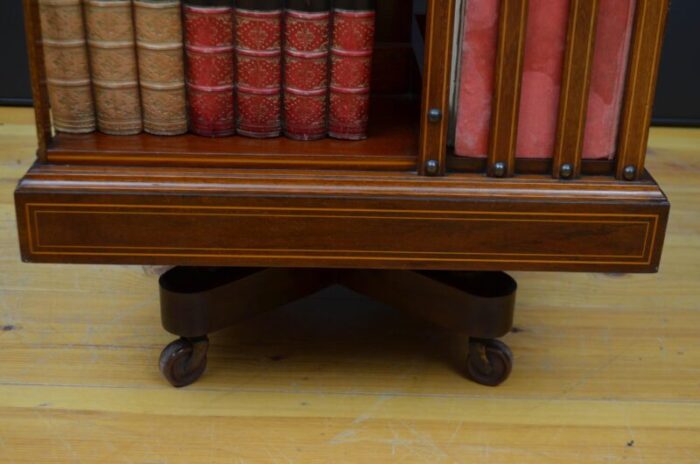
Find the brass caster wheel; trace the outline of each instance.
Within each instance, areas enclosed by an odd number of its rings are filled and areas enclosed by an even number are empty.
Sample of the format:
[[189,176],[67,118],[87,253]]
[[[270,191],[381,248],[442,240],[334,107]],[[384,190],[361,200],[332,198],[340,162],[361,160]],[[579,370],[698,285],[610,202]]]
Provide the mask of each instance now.
[[467,370],[468,376],[475,382],[487,386],[497,386],[503,383],[509,376],[511,372],[513,363],[513,356],[511,351],[508,346],[499,340],[491,339],[470,339],[469,348],[469,353],[467,359]]
[[206,369],[207,359],[207,354],[209,343],[208,337],[204,336],[195,338],[181,338],[174,341],[165,347],[160,356],[159,363],[160,371],[170,384],[176,387],[183,387],[191,384],[198,380]]

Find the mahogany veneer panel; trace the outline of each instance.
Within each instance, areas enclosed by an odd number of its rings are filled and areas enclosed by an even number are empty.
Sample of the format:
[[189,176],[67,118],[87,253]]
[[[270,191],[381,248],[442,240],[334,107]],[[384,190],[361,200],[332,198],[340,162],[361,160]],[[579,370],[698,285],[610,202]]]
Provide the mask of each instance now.
[[165,137],[142,134],[131,136],[113,136],[97,133],[81,135],[57,133],[48,149],[48,161],[56,163],[126,165],[149,165],[259,167],[292,167],[307,168],[412,170],[416,167],[418,152],[418,122],[419,102],[409,97],[378,97],[372,100],[368,139],[360,141],[342,141],[329,138],[311,142],[299,142],[282,137],[266,140],[260,140],[237,136],[221,138],[210,138],[189,134],[181,136]]
[[113,168],[35,166],[20,184],[16,196],[23,258],[35,262],[115,263],[148,264],[443,269],[546,270],[649,272],[657,270],[669,207],[666,199],[651,178],[637,183],[621,183],[604,178],[567,182],[526,177],[497,183],[478,175],[453,175],[445,178],[421,179],[412,174],[331,172],[302,175],[288,171],[256,171]]

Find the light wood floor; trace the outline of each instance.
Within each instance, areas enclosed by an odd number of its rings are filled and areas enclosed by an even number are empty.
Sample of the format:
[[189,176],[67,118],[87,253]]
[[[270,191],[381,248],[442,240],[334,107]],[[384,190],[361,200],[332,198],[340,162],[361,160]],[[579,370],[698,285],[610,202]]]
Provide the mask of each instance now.
[[463,380],[445,360],[445,335],[389,309],[336,289],[213,336],[209,370],[197,385],[181,390],[172,389],[160,378],[156,364],[160,349],[173,338],[160,329],[156,277],[137,267],[66,266],[21,264],[18,257],[12,195],[17,180],[31,163],[35,145],[31,110],[0,109],[0,456],[0,462],[181,463],[370,463],[385,462],[454,463],[700,463],[700,130],[653,129],[649,167],[668,192],[674,206],[661,274],[644,276],[541,273],[517,273],[521,287],[515,325],[521,330],[506,337],[517,358],[514,372],[508,384],[492,390]]

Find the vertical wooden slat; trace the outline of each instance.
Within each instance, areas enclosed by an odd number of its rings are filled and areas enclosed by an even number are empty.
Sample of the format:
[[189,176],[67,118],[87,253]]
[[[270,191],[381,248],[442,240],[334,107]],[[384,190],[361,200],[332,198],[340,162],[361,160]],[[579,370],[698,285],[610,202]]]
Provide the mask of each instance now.
[[583,150],[594,53],[595,47],[597,18],[599,9],[599,0],[571,0],[570,5],[566,51],[563,71],[558,123],[553,164],[553,177],[571,179],[579,176],[581,172]]
[[643,174],[648,141],[648,137],[665,27],[669,4],[669,0],[638,0],[635,18],[635,29],[632,41],[630,59],[618,146],[616,175],[618,179],[635,180]]
[[46,85],[46,80],[43,49],[42,44],[42,34],[40,24],[38,0],[23,0],[25,30],[30,70],[32,91],[36,122],[38,145],[37,156],[40,161],[46,161],[46,150],[51,137],[51,123],[49,109],[48,91]]
[[[425,68],[423,87],[419,163],[419,173],[426,175],[443,175],[445,171],[447,148],[447,141],[449,126],[449,104],[451,69],[454,29],[455,0],[429,0],[427,16],[425,55]],[[431,111],[440,112],[431,117]]]
[[528,5],[528,0],[501,0],[501,8],[499,18],[499,35],[496,64],[493,113],[491,125],[488,161],[488,174],[492,176],[505,177],[514,175],[519,111],[520,105],[525,43],[527,25]]

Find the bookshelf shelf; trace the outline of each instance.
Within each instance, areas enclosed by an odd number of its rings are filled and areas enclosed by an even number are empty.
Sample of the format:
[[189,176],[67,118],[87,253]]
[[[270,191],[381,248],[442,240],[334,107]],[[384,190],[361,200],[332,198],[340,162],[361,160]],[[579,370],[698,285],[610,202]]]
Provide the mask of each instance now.
[[[471,376],[492,386],[507,378],[513,358],[505,345],[479,339],[504,335],[512,322],[511,303],[494,312],[481,294],[465,299],[470,290],[421,275],[422,271],[448,271],[450,281],[464,279],[467,271],[568,271],[646,273],[658,271],[670,205],[664,193],[645,169],[648,130],[668,0],[637,0],[630,39],[629,72],[616,75],[623,91],[616,153],[601,160],[584,160],[583,143],[590,82],[601,0],[571,0],[566,40],[561,41],[564,57],[561,104],[548,114],[556,117],[556,151],[550,159],[523,159],[516,153],[527,55],[528,12],[537,3],[525,0],[502,0],[492,14],[493,50],[471,61],[481,66],[492,60],[494,77],[475,89],[461,79],[469,37],[484,39],[481,29],[461,35],[466,23],[465,5],[494,7],[490,0],[335,0],[334,6],[349,5],[377,19],[374,49],[367,33],[375,24],[349,30],[362,39],[337,54],[345,66],[359,56],[360,68],[335,74],[348,78],[345,85],[328,86],[330,107],[336,95],[336,123],[350,115],[334,135],[363,137],[369,113],[368,139],[360,141],[325,139],[300,143],[283,137],[261,140],[238,136],[224,137],[84,134],[71,136],[56,130],[94,127],[94,120],[60,119],[76,106],[67,99],[57,99],[54,87],[90,106],[92,91],[85,53],[81,75],[69,86],[46,75],[66,67],[56,66],[56,40],[43,40],[39,7],[71,6],[74,30],[80,35],[83,4],[129,9],[131,1],[23,0],[38,134],[37,161],[19,183],[15,195],[21,256],[27,262],[273,268],[269,271],[250,272],[250,281],[231,280],[234,296],[224,295],[225,303],[236,297],[254,306],[259,297],[274,306],[280,293],[294,299],[357,268],[353,288],[398,306],[407,306],[453,330],[472,337]],[[173,384],[183,385],[200,375],[210,320],[221,321],[227,308],[207,313],[207,293],[177,298],[177,309],[169,317],[182,321],[201,319],[194,332],[176,323],[178,335],[186,337],[165,349],[161,367]],[[488,142],[473,158],[459,151],[460,123],[474,118],[485,121]],[[484,321],[484,313],[490,313],[500,331],[465,330],[465,322]],[[459,108],[464,96],[480,92],[493,110],[477,105]],[[229,112],[205,112],[212,127],[236,120]],[[204,101],[237,87],[227,83],[206,88]],[[183,380],[172,377],[191,364],[197,368]],[[323,269],[306,281],[300,268]],[[229,0],[196,0],[203,4],[232,5]],[[323,112],[307,111],[314,121],[325,122]],[[223,46],[224,70],[230,74],[228,49]],[[250,114],[267,112],[268,107],[249,105]],[[271,103],[272,113],[288,102],[283,91],[281,106]],[[234,96],[219,107],[236,107]],[[278,5],[277,0],[249,4]],[[109,108],[119,114],[122,106],[114,104]],[[374,53],[370,74],[367,56]],[[480,374],[501,372],[495,379]],[[66,48],[81,41],[64,40]]]
[[[629,62],[616,159],[581,160],[581,147],[569,138],[580,135],[584,114],[563,108],[560,117],[568,129],[556,134],[563,143],[558,159],[517,158],[514,142],[517,138],[520,85],[523,78],[528,1],[502,0],[508,7],[498,13],[498,53],[489,149],[483,158],[456,157],[450,136],[461,63],[456,58],[462,50],[465,3],[453,0],[359,2],[376,5],[376,37],[371,78],[372,92],[367,140],[358,141],[327,139],[301,142],[282,137],[262,140],[238,136],[211,138],[189,134],[176,136],[83,134],[71,135],[53,130],[39,12],[40,0],[24,0],[37,118],[38,162],[18,186],[17,200],[24,258],[31,261],[73,261],[77,255],[54,255],[31,247],[32,236],[61,236],[80,224],[66,219],[60,230],[45,216],[29,214],[36,204],[59,202],[64,205],[123,201],[120,191],[131,191],[131,203],[188,207],[179,193],[159,184],[158,179],[184,177],[181,186],[202,205],[217,203],[226,210],[240,208],[262,215],[277,201],[293,208],[337,211],[324,220],[331,242],[344,230],[357,240],[354,253],[377,252],[383,257],[370,262],[375,268],[407,266],[376,249],[376,241],[367,238],[383,229],[369,230],[368,218],[353,219],[356,209],[391,215],[404,211],[421,211],[403,235],[392,229],[406,255],[412,254],[423,267],[439,269],[475,266],[473,261],[421,260],[423,246],[438,239],[445,252],[462,253],[468,231],[482,219],[456,221],[466,231],[447,240],[445,234],[453,214],[469,214],[491,208],[490,214],[508,214],[513,211],[541,219],[543,224],[565,211],[586,216],[617,214],[631,221],[634,215],[648,215],[655,231],[662,234],[670,205],[643,166],[650,115],[639,108],[649,108],[658,65],[659,42],[668,4],[668,0],[637,0]],[[557,244],[549,242],[547,228],[515,226],[518,222],[500,221],[506,229],[490,234],[503,238],[497,247],[502,255],[549,256]],[[297,249],[302,236],[317,236],[318,222],[284,215],[274,230],[287,235],[259,235],[277,248]],[[641,229],[622,227],[605,244],[628,254],[630,243],[649,243],[648,260],[635,271],[655,272],[660,261],[662,241],[634,235]],[[560,265],[548,257],[537,263],[529,259],[499,260],[478,262],[479,268],[555,269]],[[594,49],[595,34],[584,28],[572,28],[565,45],[567,56],[579,56],[581,49]],[[329,241],[327,257],[300,259],[297,265],[366,266],[369,260],[335,259]],[[161,222],[164,227],[177,227],[177,241],[200,243],[202,231],[194,222]],[[122,255],[88,251],[81,255],[80,262],[143,262],[142,254]],[[230,186],[213,196],[196,190],[202,184],[190,175],[204,169],[207,182]],[[592,271],[616,269],[602,258],[578,259],[576,269]],[[582,87],[569,82],[562,86],[562,101],[575,97],[581,108],[587,99]],[[588,249],[585,241],[597,240],[592,226],[581,223],[573,248]],[[571,5],[572,19],[580,9],[593,22],[600,20],[595,5],[578,0]],[[644,193],[631,197],[613,195],[614,191],[625,192],[629,182],[645,183]],[[141,236],[139,221],[125,222],[120,237]],[[181,264],[239,264],[238,258],[186,261]],[[589,63],[565,59],[573,76],[590,69]],[[270,257],[261,255],[247,253],[246,265],[270,265]],[[138,247],[157,247],[163,235],[150,232]],[[282,178],[296,185],[279,198],[279,183]],[[232,235],[231,241],[245,243],[245,234],[259,233],[255,228]],[[69,235],[76,243],[62,245],[77,246],[86,235],[78,230]],[[478,187],[453,190],[458,184],[479,179]],[[264,186],[248,196],[245,192],[249,182]],[[129,171],[148,181],[142,184],[129,181]],[[342,189],[336,193],[333,179],[342,177]],[[568,196],[552,196],[552,191],[564,188]],[[516,240],[529,244],[527,250],[515,245]],[[597,190],[600,180],[607,182],[605,191]],[[402,182],[406,189],[392,190],[396,182]],[[100,211],[94,219],[95,224],[105,218]],[[144,192],[133,192],[134,185],[144,186]],[[618,268],[629,273],[630,267],[623,263]]]
[[221,138],[210,138],[189,134],[180,136],[166,137],[143,134],[131,136],[112,136],[98,133],[78,135],[58,133],[52,140],[47,152],[48,162],[63,163],[109,165],[153,165],[217,167],[343,169],[376,170],[415,170],[417,161],[419,137],[418,125],[419,105],[415,98],[386,96],[373,98],[370,116],[370,133],[368,139],[360,141],[341,141],[328,138],[309,142],[300,142],[282,137],[271,139],[254,139],[237,136]]

